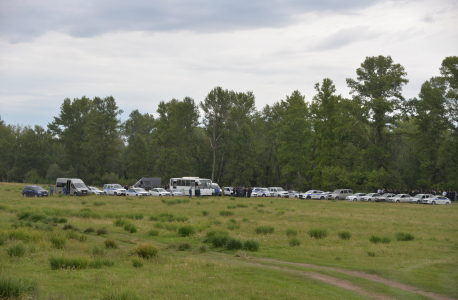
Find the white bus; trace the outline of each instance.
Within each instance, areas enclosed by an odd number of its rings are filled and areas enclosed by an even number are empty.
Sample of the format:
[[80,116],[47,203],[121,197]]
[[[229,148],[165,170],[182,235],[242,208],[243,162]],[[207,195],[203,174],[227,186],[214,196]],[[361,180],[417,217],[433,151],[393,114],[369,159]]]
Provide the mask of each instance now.
[[212,181],[209,179],[205,179],[197,177],[183,177],[181,178],[170,178],[170,188],[177,189],[184,193],[182,195],[189,195],[189,188],[192,187],[192,194],[194,197],[196,188],[200,188],[200,196],[211,196],[213,191],[212,186]]

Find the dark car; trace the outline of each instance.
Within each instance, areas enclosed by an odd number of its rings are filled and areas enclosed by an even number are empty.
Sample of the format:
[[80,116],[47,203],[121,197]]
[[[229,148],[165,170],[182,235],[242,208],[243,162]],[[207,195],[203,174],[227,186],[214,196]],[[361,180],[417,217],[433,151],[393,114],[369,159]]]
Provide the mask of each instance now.
[[23,188],[22,195],[25,197],[44,197],[49,195],[47,190],[46,190],[41,187],[36,185],[31,185],[33,186],[27,186]]

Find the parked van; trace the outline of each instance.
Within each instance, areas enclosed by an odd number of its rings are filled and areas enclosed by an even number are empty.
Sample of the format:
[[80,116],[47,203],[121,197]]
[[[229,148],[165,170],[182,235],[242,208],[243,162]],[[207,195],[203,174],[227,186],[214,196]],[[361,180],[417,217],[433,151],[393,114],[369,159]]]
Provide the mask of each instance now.
[[57,178],[56,181],[56,194],[63,194],[64,192],[64,188],[66,188],[67,193],[71,195],[78,196],[85,196],[89,195],[89,193],[88,189],[84,183],[81,179],[73,178]]

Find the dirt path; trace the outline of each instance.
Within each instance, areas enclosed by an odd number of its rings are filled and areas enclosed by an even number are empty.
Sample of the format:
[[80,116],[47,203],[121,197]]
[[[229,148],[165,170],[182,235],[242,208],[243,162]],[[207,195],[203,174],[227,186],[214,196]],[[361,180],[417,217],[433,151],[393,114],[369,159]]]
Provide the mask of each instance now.
[[[387,285],[396,288],[404,290],[410,292],[418,294],[431,298],[435,300],[455,300],[457,299],[446,296],[437,294],[419,289],[419,288],[405,284],[392,280],[386,279],[375,275],[362,272],[356,271],[347,270],[338,268],[321,266],[317,265],[302,263],[296,263],[283,261],[274,259],[256,258],[255,260],[262,262],[262,261],[279,263],[293,265],[306,267],[320,269],[333,271],[353,276],[362,278]],[[307,275],[313,274],[317,274],[323,278],[327,278],[328,283],[336,285],[340,279],[335,278],[328,276],[323,275],[316,273],[307,272],[306,271]],[[389,299],[388,297],[383,299]]]

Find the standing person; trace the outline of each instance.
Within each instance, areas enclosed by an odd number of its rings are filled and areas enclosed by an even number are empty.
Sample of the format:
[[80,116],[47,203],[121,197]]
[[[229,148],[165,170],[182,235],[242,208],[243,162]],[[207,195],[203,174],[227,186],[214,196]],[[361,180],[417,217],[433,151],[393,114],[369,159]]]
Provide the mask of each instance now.
[[189,190],[189,197],[187,198],[192,198],[192,187],[190,187]]
[[67,195],[67,190],[65,185],[63,188],[63,194],[66,195]]
[[252,189],[253,188],[249,187],[248,192],[248,198],[251,198]]
[[50,196],[53,196],[54,189],[53,185],[51,185],[50,190]]
[[222,195],[224,198],[225,194],[225,189],[223,185],[222,190]]

